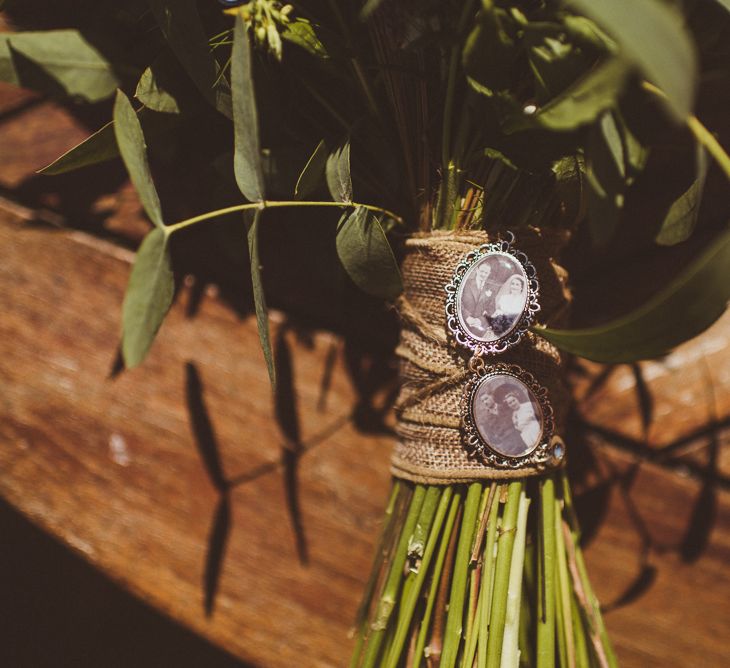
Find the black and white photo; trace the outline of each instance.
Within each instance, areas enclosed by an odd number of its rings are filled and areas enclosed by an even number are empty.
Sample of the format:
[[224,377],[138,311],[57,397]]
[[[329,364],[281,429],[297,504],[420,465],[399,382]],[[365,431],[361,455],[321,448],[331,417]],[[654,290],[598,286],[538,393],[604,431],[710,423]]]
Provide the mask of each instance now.
[[513,256],[507,253],[495,252],[486,255],[472,266],[465,275],[461,283],[456,302],[456,311],[461,325],[469,336],[478,341],[487,342],[495,341],[509,334],[518,324],[526,307],[528,299],[528,283],[524,268]]
[[475,426],[482,440],[494,451],[505,457],[522,457],[531,453],[540,444],[543,433],[543,415],[539,402],[525,383],[508,374],[495,374],[486,378],[473,394],[472,411]]

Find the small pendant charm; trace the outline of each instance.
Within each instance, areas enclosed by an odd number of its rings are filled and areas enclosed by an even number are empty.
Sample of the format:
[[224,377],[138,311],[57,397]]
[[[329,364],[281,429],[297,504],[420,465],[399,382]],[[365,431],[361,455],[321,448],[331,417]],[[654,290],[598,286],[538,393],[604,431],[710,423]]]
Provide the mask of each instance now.
[[458,345],[478,354],[498,354],[517,344],[530,327],[540,307],[538,302],[539,284],[535,268],[525,254],[512,247],[515,236],[510,232],[507,240],[486,244],[468,253],[457,266],[451,282],[445,286],[447,295],[446,304],[447,326]]
[[542,387],[532,375],[517,365],[505,364],[484,365],[481,357],[475,357],[469,365],[475,373],[466,384],[462,406],[462,420],[466,446],[470,454],[480,457],[487,463],[500,468],[519,468],[529,466],[543,467],[557,465],[565,452],[552,443],[554,427],[553,409],[549,402],[546,388]]

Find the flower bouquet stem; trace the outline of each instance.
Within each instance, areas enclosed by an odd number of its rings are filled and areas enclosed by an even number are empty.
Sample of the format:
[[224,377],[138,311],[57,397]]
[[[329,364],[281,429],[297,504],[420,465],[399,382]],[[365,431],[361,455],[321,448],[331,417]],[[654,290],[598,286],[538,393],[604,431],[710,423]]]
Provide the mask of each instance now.
[[541,479],[439,486],[415,484],[398,480],[394,482],[370,582],[357,619],[357,640],[350,667],[440,666],[451,667],[584,666],[616,666],[616,662],[585,567],[567,477],[562,469]]

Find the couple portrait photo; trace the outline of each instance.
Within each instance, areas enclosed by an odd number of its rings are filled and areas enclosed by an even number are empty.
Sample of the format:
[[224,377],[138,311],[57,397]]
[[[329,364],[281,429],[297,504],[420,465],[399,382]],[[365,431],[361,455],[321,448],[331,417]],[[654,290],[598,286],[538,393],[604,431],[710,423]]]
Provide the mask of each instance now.
[[472,407],[475,425],[482,439],[496,452],[506,457],[520,457],[528,455],[539,445],[543,431],[542,411],[537,401],[527,386],[515,377],[504,374],[490,377],[483,381],[474,394]]
[[520,320],[528,300],[527,279],[523,267],[511,255],[504,253],[490,253],[469,269],[462,282],[457,300],[457,309],[460,322],[468,334],[477,341],[490,342],[495,341],[505,336],[515,328]]

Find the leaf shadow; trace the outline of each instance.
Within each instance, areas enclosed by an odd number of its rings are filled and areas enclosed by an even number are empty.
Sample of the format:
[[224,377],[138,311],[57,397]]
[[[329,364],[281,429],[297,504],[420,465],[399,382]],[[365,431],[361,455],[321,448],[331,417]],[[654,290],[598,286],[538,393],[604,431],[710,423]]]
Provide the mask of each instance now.
[[231,528],[230,485],[225,476],[219,453],[218,444],[204,399],[202,382],[196,366],[191,362],[187,362],[185,368],[185,393],[188,413],[195,443],[202,462],[211,483],[219,495],[218,501],[213,516],[209,533],[203,577],[203,605],[206,616],[210,617],[214,614],[215,600]]
[[226,479],[220,458],[218,443],[203,396],[203,388],[201,378],[196,366],[191,362],[187,362],[185,390],[187,406],[195,443],[211,483],[219,493],[228,493],[229,485]]
[[685,563],[693,563],[703,554],[707,547],[718,516],[718,498],[717,491],[719,471],[720,437],[719,439],[720,424],[714,383],[706,358],[703,357],[703,369],[706,380],[706,389],[710,431],[708,435],[709,442],[706,447],[707,457],[707,465],[703,479],[703,483],[694,505],[686,530],[679,547],[680,556]]
[[281,463],[283,467],[283,475],[286,503],[294,533],[298,557],[301,563],[308,564],[308,553],[306,536],[302,519],[298,480],[298,470],[301,457],[305,450],[301,437],[301,430],[291,351],[287,336],[289,326],[286,322],[277,331],[274,349],[274,358],[277,371],[277,382],[274,400],[276,420],[283,437]]
[[214,611],[215,599],[218,589],[225,552],[230,533],[231,519],[230,495],[226,492],[220,495],[213,517],[208,539],[208,549],[206,554],[203,581],[204,579],[204,609],[207,617],[211,617]]
[[639,411],[644,439],[647,440],[654,416],[654,398],[644,377],[641,365],[633,362],[630,366],[634,378]]

